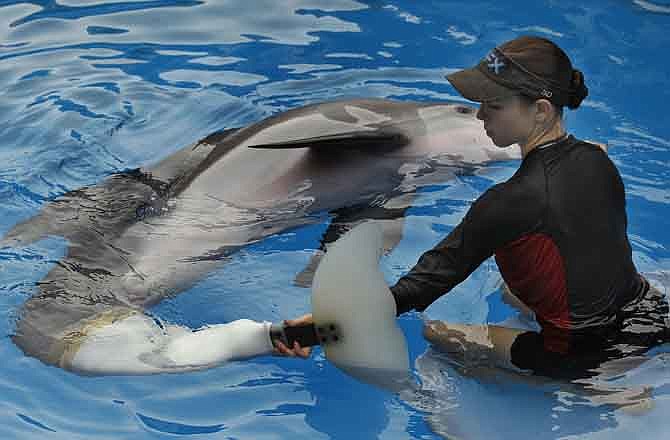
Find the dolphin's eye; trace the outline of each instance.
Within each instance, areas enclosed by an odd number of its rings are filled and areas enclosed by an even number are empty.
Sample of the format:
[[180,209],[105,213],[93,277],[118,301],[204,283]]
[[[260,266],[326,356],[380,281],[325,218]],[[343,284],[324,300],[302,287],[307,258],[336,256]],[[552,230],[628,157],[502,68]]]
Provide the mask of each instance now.
[[469,107],[463,106],[456,106],[455,109],[456,112],[463,114],[470,114],[474,112],[474,109]]

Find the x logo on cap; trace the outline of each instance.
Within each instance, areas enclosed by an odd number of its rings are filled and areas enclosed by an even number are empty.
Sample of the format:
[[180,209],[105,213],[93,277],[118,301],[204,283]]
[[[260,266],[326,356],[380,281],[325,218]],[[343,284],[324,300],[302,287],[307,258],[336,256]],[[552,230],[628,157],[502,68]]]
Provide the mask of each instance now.
[[497,75],[499,74],[501,69],[505,67],[505,63],[500,59],[496,53],[492,51],[487,55],[486,59],[488,62],[488,68],[491,70]]

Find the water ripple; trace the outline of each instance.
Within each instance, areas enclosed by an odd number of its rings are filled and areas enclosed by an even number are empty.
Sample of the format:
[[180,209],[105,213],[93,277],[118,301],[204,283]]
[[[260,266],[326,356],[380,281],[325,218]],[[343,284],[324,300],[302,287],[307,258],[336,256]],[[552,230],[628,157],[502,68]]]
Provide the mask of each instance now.
[[17,416],[24,421],[43,430],[53,432],[58,432],[55,430],[50,428],[30,417],[17,412]]
[[52,18],[71,20],[77,20],[82,18],[142,10],[149,10],[158,8],[173,7],[189,7],[205,3],[203,1],[191,0],[153,0],[155,1],[122,2],[98,3],[94,5],[86,6],[70,6],[47,1],[36,1],[32,3],[42,6],[41,10],[10,23],[10,27],[16,27],[33,21]]
[[657,13],[666,14],[670,14],[670,5],[666,4],[662,4],[655,2],[644,0],[634,0],[633,2],[642,9],[646,11]]
[[168,434],[181,435],[209,434],[219,432],[225,429],[225,425],[198,426],[186,424],[163,420],[147,416],[140,413],[136,413],[141,422],[151,429]]

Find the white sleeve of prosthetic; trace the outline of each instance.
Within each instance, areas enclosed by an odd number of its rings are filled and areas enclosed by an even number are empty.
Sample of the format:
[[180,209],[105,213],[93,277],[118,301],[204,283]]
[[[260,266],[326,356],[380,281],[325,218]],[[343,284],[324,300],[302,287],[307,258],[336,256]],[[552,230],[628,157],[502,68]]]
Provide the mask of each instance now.
[[74,355],[65,367],[78,373],[96,375],[135,375],[196,370],[214,367],[230,361],[243,359],[271,353],[273,347],[269,335],[270,323],[243,319],[224,324],[211,325],[194,331],[185,327],[174,325],[160,325],[153,319],[144,315],[136,314],[92,331],[86,336]]

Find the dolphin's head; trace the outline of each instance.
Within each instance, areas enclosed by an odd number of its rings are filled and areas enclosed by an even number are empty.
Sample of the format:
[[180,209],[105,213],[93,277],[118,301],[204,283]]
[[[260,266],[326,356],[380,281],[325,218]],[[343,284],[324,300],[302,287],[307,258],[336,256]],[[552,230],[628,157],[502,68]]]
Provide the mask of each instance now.
[[427,131],[445,130],[464,127],[467,127],[473,130],[480,130],[484,134],[483,123],[476,118],[477,109],[471,106],[463,104],[454,104],[446,103],[426,106],[417,108],[417,117],[425,124]]
[[520,151],[515,147],[503,149],[495,146],[487,135],[482,122],[477,117],[477,109],[464,104],[436,104],[417,108],[417,123],[413,128],[412,138],[414,138],[415,150],[435,156],[446,156],[470,164],[476,164],[499,160],[508,160],[520,158]]

